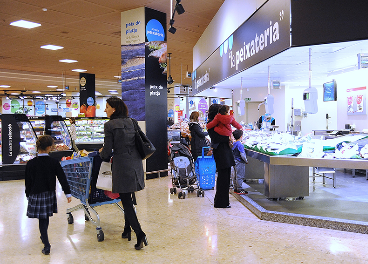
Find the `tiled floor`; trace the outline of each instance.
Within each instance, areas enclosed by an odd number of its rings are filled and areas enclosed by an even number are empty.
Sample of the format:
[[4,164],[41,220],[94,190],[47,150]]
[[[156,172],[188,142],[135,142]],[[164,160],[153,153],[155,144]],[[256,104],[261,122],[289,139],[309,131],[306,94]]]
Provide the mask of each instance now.
[[39,237],[38,220],[26,218],[26,199],[24,195],[24,180],[0,182],[0,263],[119,263],[281,263],[368,263],[367,249],[368,235],[281,223],[260,220],[232,196],[230,198],[232,209],[214,209],[213,204],[214,191],[205,191],[205,197],[197,197],[195,193],[190,195],[185,199],[178,199],[176,195],[170,195],[171,177],[147,180],[147,187],[142,191],[137,193],[137,213],[143,229],[147,235],[149,245],[138,251],[134,249],[135,237],[129,242],[121,237],[123,226],[123,215],[114,205],[103,205],[96,208],[101,218],[101,223],[105,236],[105,241],[97,242],[94,224],[85,221],[83,211],[74,212],[74,224],[68,226],[65,212],[68,207],[77,205],[79,201],[75,199],[69,205],[58,187],[58,198],[59,212],[50,219],[49,237],[52,247],[50,256],[44,256],[41,252],[42,246]]

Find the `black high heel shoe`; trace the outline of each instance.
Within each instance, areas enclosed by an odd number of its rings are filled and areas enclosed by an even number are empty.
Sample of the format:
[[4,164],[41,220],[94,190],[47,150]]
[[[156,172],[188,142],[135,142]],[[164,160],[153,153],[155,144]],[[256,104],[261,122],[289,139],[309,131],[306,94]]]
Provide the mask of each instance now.
[[135,249],[138,250],[142,249],[143,247],[143,242],[146,247],[148,244],[147,238],[145,233],[143,231],[138,234],[140,235],[137,235],[137,244],[135,244]]
[[45,255],[49,255],[50,254],[50,250],[51,246],[46,246],[42,249],[42,253]]
[[129,242],[130,240],[131,242],[131,230],[129,226],[128,228],[124,228],[124,232],[122,234],[122,238],[127,238]]

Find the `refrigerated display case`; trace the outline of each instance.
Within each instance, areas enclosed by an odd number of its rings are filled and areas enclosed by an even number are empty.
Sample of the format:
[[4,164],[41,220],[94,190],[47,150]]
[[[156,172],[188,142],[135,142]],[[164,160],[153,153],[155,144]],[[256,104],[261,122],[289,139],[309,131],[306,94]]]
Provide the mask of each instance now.
[[[95,118],[75,118],[77,138],[75,141],[76,144],[79,149],[84,149],[88,151],[91,151],[99,149],[103,146],[104,138],[104,124],[110,119],[106,118],[97,117]],[[70,125],[69,120],[64,121],[69,128]]]
[[26,162],[36,156],[36,142],[37,138],[34,130],[26,115],[22,114],[4,114],[0,116],[1,138],[0,147],[1,145],[1,158],[0,162],[1,170],[1,176],[0,180],[19,179],[24,178],[24,171]]
[[51,116],[47,115],[43,117],[31,117],[30,122],[32,125],[37,137],[44,135],[49,135],[53,137],[55,145],[55,149],[50,153],[50,156],[55,158],[59,160],[64,156],[71,156],[73,152],[72,143],[70,135],[67,127],[64,120],[61,116]]

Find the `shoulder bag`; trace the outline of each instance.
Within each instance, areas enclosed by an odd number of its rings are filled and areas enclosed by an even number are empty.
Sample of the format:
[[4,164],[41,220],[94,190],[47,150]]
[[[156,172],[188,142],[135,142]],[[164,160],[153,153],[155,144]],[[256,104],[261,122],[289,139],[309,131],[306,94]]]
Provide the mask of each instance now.
[[131,118],[132,121],[134,126],[135,132],[135,143],[138,151],[143,161],[144,160],[148,158],[154,153],[156,149],[152,143],[148,138],[142,131],[139,126],[137,120]]

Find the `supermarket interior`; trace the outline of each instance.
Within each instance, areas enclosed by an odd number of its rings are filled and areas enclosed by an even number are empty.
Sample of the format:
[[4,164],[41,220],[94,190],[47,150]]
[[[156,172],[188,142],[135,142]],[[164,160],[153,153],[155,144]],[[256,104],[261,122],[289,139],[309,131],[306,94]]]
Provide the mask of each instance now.
[[[363,2],[356,0],[351,2],[326,0],[323,4],[316,0],[200,0],[196,3],[183,0],[134,1],[64,0],[54,3],[45,0],[29,3],[25,0],[0,2],[0,14],[5,18],[0,24],[4,46],[0,53],[0,205],[4,212],[0,217],[0,233],[4,238],[0,244],[1,263],[16,263],[32,257],[32,263],[42,263],[37,222],[27,218],[27,200],[24,194],[24,175],[27,162],[37,156],[36,141],[42,135],[51,135],[56,146],[49,155],[60,161],[64,171],[69,163],[87,175],[83,187],[83,197],[73,194],[72,204],[67,204],[61,187],[57,184],[58,214],[51,218],[49,231],[53,247],[49,263],[63,263],[79,261],[102,263],[108,260],[142,263],[169,263],[187,258],[213,263],[368,263],[364,247],[368,232],[368,113],[367,109],[368,63],[368,26]],[[143,162],[147,188],[137,193],[136,210],[150,242],[142,254],[126,241],[120,242],[124,223],[117,197],[96,188],[96,179],[92,177],[92,157],[104,144],[104,124],[110,120],[105,113],[106,102],[112,95],[123,99],[129,110],[129,116],[135,119],[156,148],[154,154]],[[217,172],[212,152],[196,161],[191,154],[191,114],[197,111],[199,127],[206,134],[210,105],[229,105],[229,113],[244,131],[241,141],[247,157],[244,180],[241,187],[246,193],[235,192],[236,171],[232,168],[229,192],[231,207],[226,209],[214,208]],[[10,23],[20,19],[41,23],[34,29],[21,29]],[[190,153],[184,169],[180,169],[174,158],[178,150]],[[39,46],[49,44],[63,45],[47,54]],[[199,168],[202,159],[215,165],[206,171]],[[182,181],[180,175],[183,171],[192,178]],[[211,148],[211,137],[206,135],[206,145]],[[206,186],[207,177],[214,182]]]

